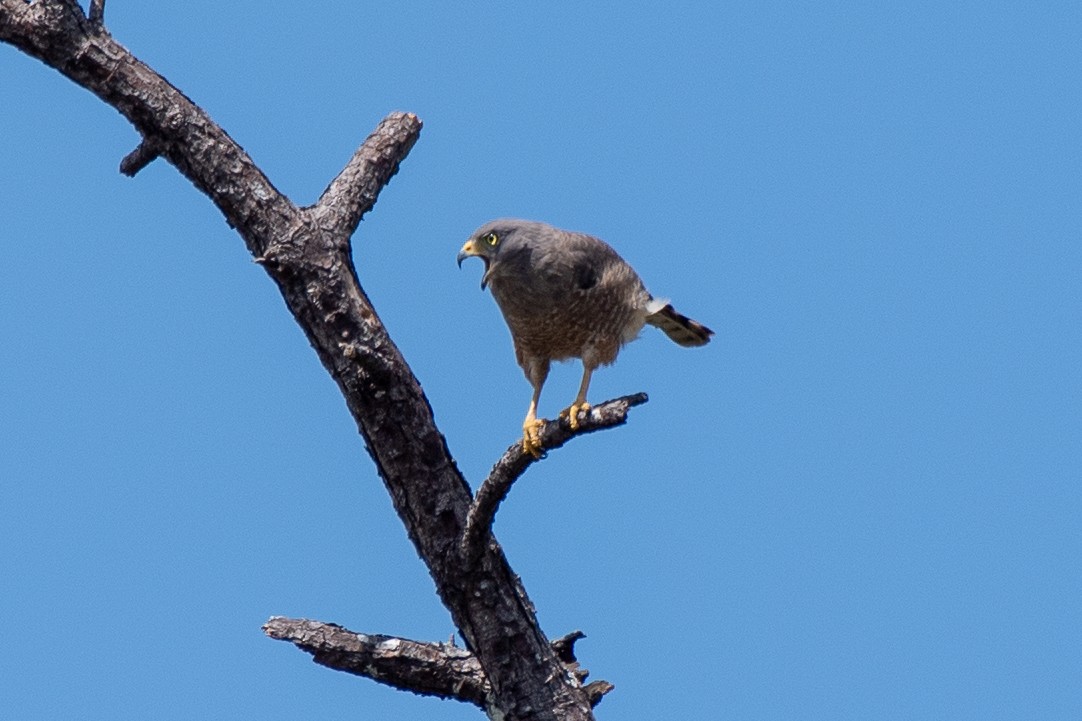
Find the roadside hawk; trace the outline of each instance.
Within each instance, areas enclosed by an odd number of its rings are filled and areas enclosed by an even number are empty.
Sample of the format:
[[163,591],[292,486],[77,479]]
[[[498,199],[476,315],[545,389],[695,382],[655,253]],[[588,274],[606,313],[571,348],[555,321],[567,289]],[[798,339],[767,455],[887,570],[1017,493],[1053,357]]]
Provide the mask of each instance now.
[[577,430],[580,412],[591,410],[586,397],[592,373],[600,365],[613,364],[621,347],[636,338],[644,324],[656,325],[680,346],[692,347],[706,345],[714,331],[676,312],[667,300],[656,299],[647,291],[637,273],[605,242],[589,235],[562,230],[541,222],[502,218],[482,225],[463,245],[457,257],[459,267],[466,257],[479,256],[486,265],[480,288],[489,287],[510,329],[517,361],[534,389],[523,427],[523,450],[539,458],[542,451],[540,432],[546,421],[537,418],[538,400],[552,361],[581,358],[584,370],[579,392],[571,406],[560,414]]

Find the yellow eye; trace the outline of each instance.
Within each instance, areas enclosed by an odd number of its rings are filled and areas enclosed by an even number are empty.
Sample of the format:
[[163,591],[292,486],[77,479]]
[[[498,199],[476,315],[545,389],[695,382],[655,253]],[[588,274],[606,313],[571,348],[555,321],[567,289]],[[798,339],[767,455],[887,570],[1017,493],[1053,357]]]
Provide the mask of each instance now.
[[482,241],[491,246],[496,246],[499,241],[497,234],[493,232],[490,232],[482,236]]

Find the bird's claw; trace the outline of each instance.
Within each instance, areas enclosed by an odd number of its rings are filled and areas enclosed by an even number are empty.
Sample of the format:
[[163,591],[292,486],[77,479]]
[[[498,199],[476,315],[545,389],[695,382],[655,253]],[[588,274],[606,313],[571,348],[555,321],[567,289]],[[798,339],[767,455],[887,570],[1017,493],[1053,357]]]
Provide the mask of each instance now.
[[578,416],[580,412],[588,413],[591,409],[590,404],[584,401],[581,403],[574,403],[568,408],[561,411],[560,418],[566,418],[569,422],[570,426],[573,431],[577,431],[580,425]]
[[543,419],[533,419],[526,421],[523,425],[523,439],[522,444],[523,452],[532,456],[536,459],[540,459],[543,455],[543,448],[540,435],[545,423]]

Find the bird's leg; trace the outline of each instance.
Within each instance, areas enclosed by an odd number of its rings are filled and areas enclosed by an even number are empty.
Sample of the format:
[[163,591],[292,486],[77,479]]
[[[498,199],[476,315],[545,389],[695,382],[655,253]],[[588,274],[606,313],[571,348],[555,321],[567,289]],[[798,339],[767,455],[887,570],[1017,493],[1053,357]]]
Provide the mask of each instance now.
[[533,392],[527,414],[523,423],[523,451],[530,454],[535,458],[540,458],[543,451],[540,436],[541,430],[544,426],[545,420],[537,418],[537,408],[541,391],[549,371],[549,361],[537,361],[530,362],[526,369],[526,374],[533,388]]
[[581,412],[589,412],[591,407],[586,400],[586,395],[593,371],[595,366],[584,361],[584,370],[582,379],[577,397],[570,407],[563,411],[560,416],[568,418],[572,430],[578,430],[579,425],[578,414]]

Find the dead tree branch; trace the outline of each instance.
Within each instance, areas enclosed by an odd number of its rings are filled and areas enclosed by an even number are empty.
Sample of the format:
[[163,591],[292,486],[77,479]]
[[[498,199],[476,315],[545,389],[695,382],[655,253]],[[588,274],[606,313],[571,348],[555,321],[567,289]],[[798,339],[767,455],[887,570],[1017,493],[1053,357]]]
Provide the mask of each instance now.
[[364,677],[410,692],[460,700],[484,708],[491,688],[477,658],[467,650],[447,644],[426,643],[388,636],[359,634],[336,625],[307,620],[272,617],[262,628],[269,638],[288,641],[312,655],[315,662],[326,667]]
[[91,23],[97,26],[103,25],[104,21],[104,14],[105,0],[91,0],[89,8],[88,18]]
[[[353,632],[338,625],[303,619],[272,617],[262,628],[269,638],[290,642],[313,656],[313,661],[329,668],[364,677],[410,692],[459,700],[484,708],[491,693],[491,687],[478,660],[471,652],[448,643],[429,643],[382,635],[370,635]],[[573,644],[585,635],[580,631],[575,631],[552,642],[551,646],[559,658],[581,682],[589,676],[588,672],[580,668],[573,651]],[[592,707],[596,706],[604,695],[613,689],[612,683],[596,681],[584,687]]]
[[[489,536],[496,512],[510,491],[512,485],[538,459],[523,450],[520,440],[509,447],[494,466],[478,490],[468,512],[461,544],[461,552],[467,564],[472,563],[482,551]],[[626,422],[629,408],[647,403],[648,397],[644,392],[604,402],[592,408],[580,422],[578,430],[573,430],[566,418],[546,423],[541,433],[542,446],[546,452],[560,447],[574,437],[621,425]]]

